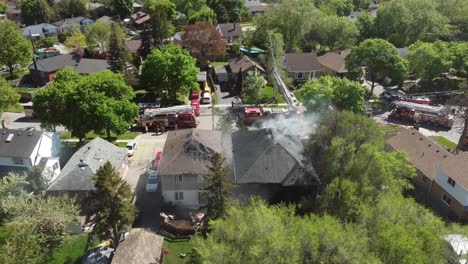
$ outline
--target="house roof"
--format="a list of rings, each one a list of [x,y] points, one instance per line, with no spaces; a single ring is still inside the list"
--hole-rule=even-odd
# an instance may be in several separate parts
[[[96,22],[107,23],[105,24],[110,24],[114,22],[111,17],[107,16],[102,16],[96,20]]]
[[[207,81],[207,72],[205,71],[200,71],[198,74],[197,78],[197,82],[203,82]]]
[[[463,187],[468,190],[468,152],[464,152],[444,160],[440,163],[439,168],[443,171],[450,177]]]
[[[39,131],[30,131],[11,129],[0,129],[0,157],[21,158],[29,158],[42,137],[43,132]],[[7,140],[10,136],[11,141],[7,142]]]
[[[79,149],[71,158],[62,170],[59,175],[51,184],[48,189],[48,191],[90,191],[95,190],[95,183],[92,178],[100,167],[109,161],[115,169],[121,168],[120,167],[125,158],[127,150],[124,148],[120,148],[109,142],[98,137],[94,139]]]
[[[432,140],[424,136],[419,132],[413,128],[409,129],[400,129],[396,135],[387,140],[387,143],[396,150],[405,152],[408,154],[410,162],[427,177],[434,181],[438,165],[445,161],[452,158],[452,154],[441,147]]]
[[[319,71],[320,69],[320,65],[317,59],[317,57],[315,53],[286,53],[285,56],[284,62],[287,68],[288,73],[289,72],[304,72]]]
[[[72,23],[80,25],[85,25],[89,24],[94,23],[94,20],[87,18],[79,16],[80,17],[68,18],[52,23],[54,25],[60,28],[62,28],[69,24],[73,24]]]
[[[244,72],[248,70],[253,67],[254,67],[263,72],[265,72],[264,68],[257,62],[248,56],[244,54],[230,60],[229,63],[231,70],[231,72],[236,73],[238,73],[240,69]]]
[[[222,38],[227,38],[228,36],[235,37],[240,37],[242,34],[242,29],[240,25],[240,23],[221,23],[217,25],[217,29],[220,34]]]
[[[141,46],[142,42],[141,38],[136,40],[130,40],[126,41],[126,42],[125,46],[127,51],[131,53],[137,53]]]
[[[350,49],[338,52],[329,52],[319,57],[318,58],[318,62],[325,67],[338,73],[345,73],[347,72],[345,60],[350,51]]]
[[[45,31],[56,31],[57,27],[51,24],[46,23],[42,23],[40,24],[28,26],[23,28],[22,31],[23,36],[29,37],[31,35],[40,35],[45,33]]]
[[[44,72],[53,72],[64,68],[69,67],[79,73],[93,73],[102,71],[111,67],[106,60],[91,59],[81,58],[78,54],[70,53],[39,60],[36,61],[37,70]],[[33,62],[29,67],[29,69],[33,70],[36,68]]]
[[[235,167],[233,176],[236,183],[271,183],[280,184],[287,186],[307,183],[304,176],[310,168],[304,165],[303,160],[303,145],[300,139],[292,136],[277,133],[270,129],[263,129],[259,130],[240,130],[232,134],[232,148]]]
[[[162,247],[164,238],[149,230],[137,228],[131,231],[119,245],[112,259],[113,264],[141,263],[159,263],[161,255]]]
[[[207,166],[210,165],[209,157],[215,152],[222,153],[222,135],[221,131],[196,129],[185,129],[181,130],[169,131],[163,152],[164,154],[158,171],[161,176],[170,175],[193,174],[203,175],[209,173]]]

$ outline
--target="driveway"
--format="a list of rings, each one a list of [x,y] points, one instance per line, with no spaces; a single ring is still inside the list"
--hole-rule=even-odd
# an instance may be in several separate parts
[[[0,120],[5,120],[5,121],[7,128],[14,129],[20,129],[29,127],[33,127],[37,130],[42,130],[41,126],[40,128],[41,123],[39,119],[30,118],[26,117],[25,116],[24,112],[22,113],[4,112],[2,115]],[[60,131],[65,131],[64,127],[60,126],[56,128],[58,133]]]
[[[159,229],[159,216],[161,204],[161,195],[160,188],[158,192],[150,193],[146,192],[145,189],[147,174],[147,167],[154,158],[156,152],[163,150],[167,134],[160,135],[156,136],[151,133],[147,133],[138,136],[135,140],[138,143],[137,148],[133,157],[129,158],[129,169],[124,178],[129,184],[136,194],[136,205],[139,211],[139,216],[134,226],[150,229],[156,231]]]

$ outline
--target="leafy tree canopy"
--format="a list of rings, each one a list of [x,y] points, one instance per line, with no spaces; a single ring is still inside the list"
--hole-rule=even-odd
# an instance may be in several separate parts
[[[129,16],[133,13],[133,5],[134,1],[132,0],[111,0],[111,9],[114,13],[115,15],[119,16],[119,18],[123,20],[123,19],[128,17]]]
[[[240,22],[241,17],[245,16],[249,13],[245,6],[245,2],[242,0],[206,0],[208,7],[212,9],[216,13],[217,17],[217,21],[220,23],[225,23]]]
[[[11,106],[18,104],[20,97],[20,96],[11,86],[9,82],[2,78],[0,78],[0,117],[3,112],[6,109]]]
[[[44,48],[53,47],[51,46],[59,44],[58,38],[54,37],[45,37],[35,42],[36,49],[37,48]]]
[[[22,34],[20,30],[17,25],[12,22],[8,20],[0,23],[0,39],[3,39],[0,43],[0,65],[5,65],[9,69],[10,77],[13,78],[13,73],[17,66],[23,67],[28,65],[31,61],[32,55],[32,48],[31,44]]]
[[[89,2],[88,0],[62,0],[57,3],[54,3],[52,7],[52,13],[53,21],[57,21],[68,18],[82,16],[87,16],[88,12],[87,6]]]
[[[319,6],[319,9],[323,12],[329,15],[346,16],[347,16],[352,12],[354,8],[353,1],[351,0],[327,0]]]
[[[451,63],[449,49],[447,43],[439,41],[433,43],[417,42],[409,47],[409,53],[407,57],[410,64],[410,69],[420,76],[425,80],[431,80],[438,75],[443,72],[447,72]]]
[[[118,23],[112,23],[110,30],[111,30],[109,43],[110,49],[110,58],[109,62],[111,66],[111,70],[115,72],[124,72],[126,65],[126,63],[129,59],[129,55],[125,47],[126,38],[124,33],[122,29]]]
[[[94,46],[98,48],[100,52],[104,52],[108,50],[109,49],[110,31],[110,25],[106,23],[103,23],[99,21],[95,23],[86,27],[86,32],[85,34],[87,42],[90,46]]]
[[[82,48],[87,46],[86,38],[84,34],[80,32],[73,32],[71,36],[67,37],[67,38],[64,44],[65,44],[66,47],[73,48]]]
[[[27,25],[31,25],[49,22],[51,16],[51,12],[49,4],[46,0],[25,0],[21,2],[21,14],[22,22]]]

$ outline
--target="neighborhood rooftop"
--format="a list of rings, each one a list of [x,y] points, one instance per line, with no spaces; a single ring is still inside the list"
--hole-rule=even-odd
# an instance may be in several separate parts
[[[67,67],[71,68],[77,72],[82,74],[91,73],[102,71],[110,68],[108,61],[104,60],[94,59],[80,58],[79,54],[70,53],[39,60],[29,66],[29,69],[34,70],[36,66],[38,70],[44,72],[53,72]]]
[[[11,129],[0,129],[0,157],[25,158],[29,158],[40,140],[43,132],[39,131],[30,131]]]
[[[288,53],[286,54],[285,55],[285,63],[289,72],[298,72],[319,71],[320,69],[320,64],[315,53]]]

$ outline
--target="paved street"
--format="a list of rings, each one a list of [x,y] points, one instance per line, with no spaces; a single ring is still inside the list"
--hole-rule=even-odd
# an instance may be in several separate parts
[[[37,130],[42,130],[40,126],[41,123],[40,123],[38,119],[33,119],[25,117],[25,113],[20,113],[4,112],[1,117],[0,120],[5,120],[5,122],[7,126],[7,128],[14,129],[20,129],[29,127],[33,127]],[[56,128],[58,132],[59,131],[63,131],[66,130],[61,126]]]

